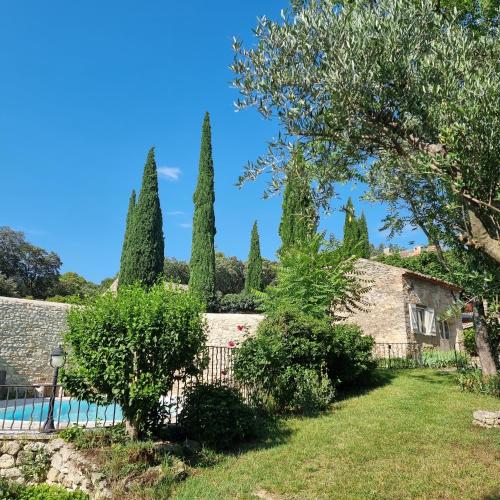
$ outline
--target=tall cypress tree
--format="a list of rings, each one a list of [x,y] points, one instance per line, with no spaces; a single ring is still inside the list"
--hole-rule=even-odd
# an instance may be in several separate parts
[[[251,241],[249,255],[247,265],[245,280],[245,290],[247,293],[253,290],[262,290],[262,261],[260,249],[260,244],[257,223],[255,220],[251,234]]]
[[[361,216],[358,220],[358,226],[359,244],[357,250],[357,255],[362,258],[368,259],[370,256],[370,247],[368,230],[366,218],[364,212],[362,212]]]
[[[306,163],[304,158],[302,149],[298,146],[294,151],[286,172],[287,176],[283,198],[282,209],[282,216],[279,228],[279,233],[282,243],[279,253],[282,253],[292,246],[310,237],[316,232],[318,223],[318,218],[306,172]]]
[[[197,186],[193,197],[194,207],[192,244],[190,267],[190,278],[189,285],[191,290],[200,295],[207,303],[215,296],[215,252],[214,239],[216,232],[214,206],[215,197],[214,188],[214,171],[212,153],[210,119],[207,111],[203,122]]]
[[[132,190],[131,196],[130,196],[128,209],[127,214],[125,230],[120,263],[120,268],[119,277],[127,273],[126,269],[130,262],[128,248],[130,237],[132,230],[133,212],[135,208],[136,202],[136,195],[135,190]]]
[[[344,235],[343,240],[343,248],[346,256],[358,255],[359,237],[359,225],[355,214],[354,207],[351,197],[349,197],[345,209]]]
[[[124,264],[120,272],[120,285],[128,285],[138,281],[147,287],[152,286],[163,272],[164,258],[164,244],[162,215],[159,201],[157,171],[154,155],[154,148],[150,148],[144,170],[141,191],[136,204],[132,212],[131,225],[129,236],[124,243],[126,255],[124,259]]]

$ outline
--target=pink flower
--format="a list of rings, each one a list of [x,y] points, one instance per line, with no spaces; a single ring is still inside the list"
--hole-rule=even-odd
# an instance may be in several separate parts
[[[237,327],[238,331],[242,331],[244,328],[244,326],[242,325],[237,325]]]
[[[230,348],[234,348],[236,345],[236,343],[232,340],[231,339],[228,343],[228,347]]]

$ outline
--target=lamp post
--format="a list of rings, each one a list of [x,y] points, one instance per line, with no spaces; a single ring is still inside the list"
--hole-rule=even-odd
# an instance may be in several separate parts
[[[54,369],[54,373],[52,385],[52,390],[49,402],[49,406],[47,418],[45,422],[43,427],[42,432],[49,433],[55,431],[54,422],[54,407],[56,392],[59,368],[63,367],[65,363],[65,354],[61,346],[57,346],[52,352],[50,358],[50,364]]]

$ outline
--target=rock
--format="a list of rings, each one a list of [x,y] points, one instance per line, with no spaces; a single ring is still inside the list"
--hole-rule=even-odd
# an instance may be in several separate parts
[[[183,447],[185,451],[192,453],[196,453],[201,451],[202,450],[202,446],[198,441],[186,439],[183,444]]]
[[[47,443],[46,447],[48,451],[58,451],[66,444],[64,440],[62,438],[52,439],[49,443]]]
[[[51,467],[48,472],[47,475],[47,479],[46,479],[49,484],[52,483],[57,483],[58,481],[59,475],[59,471],[56,469],[52,467]]]
[[[103,481],[104,479],[105,481],[105,475],[99,472],[92,472],[90,476],[92,484],[97,485]]]
[[[14,441],[4,441],[0,446],[0,453],[8,454],[13,456],[15,457],[21,448],[21,443],[13,440]]]
[[[21,477],[22,477],[22,473],[20,469],[15,467],[7,469],[0,469],[0,477],[11,479],[15,479]]]
[[[26,451],[25,449],[21,449],[18,453],[16,459],[16,464],[18,465],[22,464],[25,459],[30,458],[32,457],[34,453],[31,451]]]
[[[175,460],[170,468],[173,474],[176,481],[180,481],[184,480],[187,476],[188,475],[188,471],[187,467],[183,461],[179,460]]]
[[[7,469],[11,468],[15,466],[15,461],[14,457],[8,454],[4,454],[0,456],[0,469]]]
[[[479,426],[489,428],[496,427],[500,427],[500,411],[484,411],[480,410],[473,413],[473,423]]]
[[[27,443],[26,443],[23,449],[23,451],[30,452],[36,452],[45,447],[43,443],[35,442],[29,442]]]
[[[176,455],[182,454],[182,451],[183,447],[179,444],[167,442],[163,443],[159,443],[155,445],[156,449],[161,453],[167,453],[171,454]]]

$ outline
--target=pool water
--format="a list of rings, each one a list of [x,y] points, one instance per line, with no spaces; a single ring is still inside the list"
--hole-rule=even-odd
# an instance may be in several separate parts
[[[121,408],[117,405],[99,405],[84,401],[56,400],[54,406],[54,420],[63,423],[84,423],[88,421],[105,421],[109,422],[122,420],[122,413]],[[0,401],[0,420],[21,421],[43,421],[48,417],[49,406],[48,399],[41,403],[36,402],[23,404],[13,405],[11,400],[9,406],[4,407]]]

